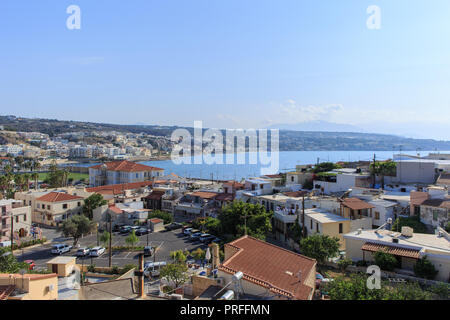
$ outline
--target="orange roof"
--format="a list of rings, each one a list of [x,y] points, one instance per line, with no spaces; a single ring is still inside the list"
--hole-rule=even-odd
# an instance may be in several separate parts
[[[131,172],[152,171],[163,171],[164,169],[159,168],[140,164],[133,162],[124,160],[122,161],[117,161],[109,162],[90,167],[90,168],[95,169],[99,169],[104,165],[105,165],[108,171],[114,171]]]
[[[29,279],[33,281],[34,280],[49,279],[47,278],[57,277],[57,275],[56,273],[52,273],[50,274],[24,274],[23,277]],[[0,278],[8,278],[21,279],[23,275],[19,274],[12,274],[0,273]]]
[[[210,192],[200,191],[199,191],[189,194],[192,196],[196,196],[205,199],[212,199],[218,195],[218,193]]]
[[[227,186],[236,188],[237,189],[244,188],[245,186],[245,185],[235,181],[230,181],[223,183],[223,186]]]
[[[141,181],[143,182],[138,182],[119,184],[100,186],[96,187],[86,188],[87,193],[88,192],[95,192],[97,193],[101,191],[112,191],[114,194],[121,193],[125,190],[132,190],[141,188],[149,186],[150,186],[154,183],[151,181]]]
[[[236,251],[231,257],[218,267],[221,271],[231,274],[241,271],[244,275],[245,280],[266,288],[272,292],[290,298],[300,300],[307,300],[314,289],[304,284],[306,278],[310,275],[311,271],[315,272],[316,260],[301,255],[274,245],[268,243],[248,236],[244,236],[224,246]],[[300,271],[301,281],[297,278]]]
[[[123,210],[122,210],[114,205],[111,205],[107,208],[109,209],[113,212],[117,214],[119,214],[123,213]]]
[[[342,204],[347,207],[354,210],[359,210],[375,208],[374,206],[364,201],[357,198],[347,198],[343,200]]]
[[[405,257],[419,259],[420,257],[420,250],[410,249],[387,245],[368,242],[367,242],[362,246],[361,250],[373,252],[376,252],[381,250],[385,251],[390,254]]]
[[[285,195],[289,197],[299,198],[300,197],[306,196],[309,193],[306,191],[297,191],[293,192],[284,192],[284,196]]]
[[[420,205],[426,200],[430,197],[429,196],[427,192],[411,191],[410,195],[410,199],[411,205]]]
[[[76,196],[61,192],[51,192],[47,194],[36,199],[37,201],[52,202],[60,202],[78,200],[84,199],[82,197],[78,196]]]
[[[154,219],[150,219],[151,222],[155,224],[160,223],[164,222],[163,221],[163,220],[156,218],[152,218]]]

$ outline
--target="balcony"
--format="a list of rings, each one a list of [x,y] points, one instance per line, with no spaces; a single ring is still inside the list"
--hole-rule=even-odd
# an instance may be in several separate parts
[[[297,218],[297,214],[291,209],[278,209],[274,211],[274,218],[278,219],[279,220],[286,224],[287,223],[295,223],[295,222]]]
[[[11,224],[1,224],[0,226],[0,230],[9,230],[11,228]]]

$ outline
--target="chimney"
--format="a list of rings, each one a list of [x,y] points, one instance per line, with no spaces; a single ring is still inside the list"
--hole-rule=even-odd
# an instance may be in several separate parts
[[[138,281],[139,291],[140,296],[142,299],[145,295],[144,290],[144,257],[143,253],[140,253],[139,256],[139,273],[138,271],[139,283]]]

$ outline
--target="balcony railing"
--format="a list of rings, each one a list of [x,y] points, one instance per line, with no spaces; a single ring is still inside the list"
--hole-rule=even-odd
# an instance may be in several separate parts
[[[8,230],[11,228],[11,224],[1,224],[0,226],[1,230],[9,229]]]

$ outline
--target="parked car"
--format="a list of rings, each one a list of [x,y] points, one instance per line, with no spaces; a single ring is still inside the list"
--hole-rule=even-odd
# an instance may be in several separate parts
[[[135,232],[135,234],[139,236],[150,233],[150,230],[146,227],[142,227],[138,229]]]
[[[211,235],[207,233],[202,233],[199,238],[199,239],[201,242],[205,242],[210,236],[211,238]]]
[[[160,269],[168,264],[166,263],[168,262],[162,261],[160,262],[148,262],[144,264],[144,274],[147,278],[150,274],[153,277],[158,277],[160,274]]]
[[[214,237],[211,241],[211,242],[218,243],[222,241],[222,239],[218,237]]]
[[[120,232],[120,229],[124,226],[118,225],[117,224],[113,226],[112,231],[115,232]]]
[[[169,225],[165,226],[165,229],[168,231],[179,229],[180,229],[184,226],[180,223],[174,222]]]
[[[65,244],[56,244],[52,246],[51,253],[54,254],[60,255],[67,252],[71,252],[70,251],[72,248],[72,246]]]
[[[195,241],[193,240],[198,240],[202,234],[202,232],[197,232],[190,234],[190,240]]]
[[[183,234],[186,235],[190,235],[192,230],[194,229],[192,228],[186,228],[185,230],[184,228]]]
[[[154,250],[154,248],[150,246],[146,246],[145,248],[144,246],[144,256],[153,256],[155,248]]]
[[[24,262],[28,264],[29,266],[29,270],[34,270],[35,266],[36,266],[34,260],[25,260]]]
[[[208,244],[212,242],[213,242],[213,241],[216,237],[212,235],[209,235],[206,237],[201,238],[201,241],[206,244]]]
[[[90,254],[90,250],[91,249],[83,247],[85,248],[79,248],[76,253],[76,256],[80,257],[84,257]]]
[[[97,257],[104,253],[106,249],[103,247],[95,247],[90,250],[89,256],[96,257]]]
[[[119,229],[120,234],[127,234],[131,232],[131,226],[124,226],[120,227],[120,231]]]

